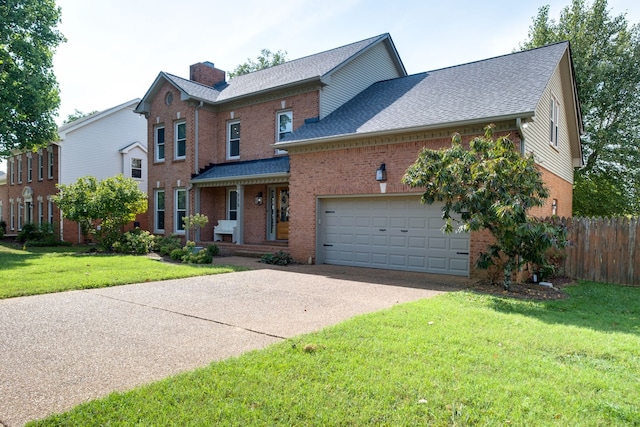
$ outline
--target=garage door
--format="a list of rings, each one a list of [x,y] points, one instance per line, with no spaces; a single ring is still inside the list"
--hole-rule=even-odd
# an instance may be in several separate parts
[[[380,197],[321,199],[319,206],[318,242],[320,263],[379,268],[465,276],[469,275],[469,236],[465,233],[444,234],[441,230],[443,223],[441,216],[441,205],[423,205],[417,196],[406,197]]]

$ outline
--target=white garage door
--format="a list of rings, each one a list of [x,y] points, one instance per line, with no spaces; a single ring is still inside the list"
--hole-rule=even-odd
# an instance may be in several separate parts
[[[355,266],[467,276],[469,272],[469,235],[456,233],[446,234],[442,233],[441,205],[422,205],[418,196],[404,197],[378,197],[322,199],[319,205],[318,242],[320,263]]]

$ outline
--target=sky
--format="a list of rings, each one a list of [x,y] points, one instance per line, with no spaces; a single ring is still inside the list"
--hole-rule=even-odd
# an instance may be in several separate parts
[[[83,0],[56,0],[63,13],[59,29],[68,40],[59,46],[54,56],[54,69],[61,91],[61,104],[56,122],[60,124],[77,109],[82,112],[101,111],[134,99],[143,97],[161,70],[187,78],[190,64],[206,61],[213,62],[217,68],[230,71],[249,58],[256,58],[263,48],[286,51],[287,60],[295,59],[389,32],[408,73],[412,74],[465,63],[510,53],[526,40],[530,25],[540,6],[549,4],[551,17],[557,20],[563,7],[569,5],[571,0],[496,0],[488,1],[466,0],[396,0],[392,2],[379,0],[234,0],[111,0],[98,2]],[[629,23],[640,23],[640,3],[636,0],[608,0],[612,16],[626,13]]]

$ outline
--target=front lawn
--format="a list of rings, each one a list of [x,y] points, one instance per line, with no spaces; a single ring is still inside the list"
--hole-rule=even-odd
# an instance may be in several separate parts
[[[625,287],[584,282],[567,288],[568,299],[543,302],[511,299],[469,292],[456,292],[359,317],[330,328],[184,374],[125,393],[115,393],[103,399],[84,404],[67,413],[29,424],[34,426],[89,425],[127,426],[132,425],[303,426],[432,426],[508,425],[513,426],[640,426],[640,288]]]
[[[78,289],[96,288],[127,284],[214,274],[236,271],[236,267],[224,267],[208,265],[193,265],[165,263],[143,256],[86,253],[86,248],[69,247],[55,248],[29,248],[22,250],[8,244],[0,244],[0,299],[12,297],[47,293]]]

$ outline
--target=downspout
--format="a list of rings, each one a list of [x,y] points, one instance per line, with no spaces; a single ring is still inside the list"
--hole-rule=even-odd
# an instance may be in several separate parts
[[[520,146],[520,153],[523,157],[525,154],[525,139],[524,132],[523,123],[521,118],[516,118],[516,126],[520,134],[521,139]]]

